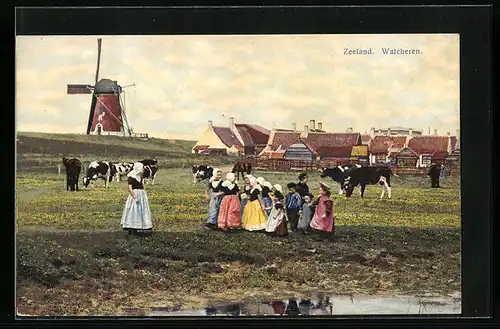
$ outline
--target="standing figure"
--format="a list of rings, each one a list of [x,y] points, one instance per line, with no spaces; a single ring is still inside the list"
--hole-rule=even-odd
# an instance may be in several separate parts
[[[266,232],[270,233],[270,235],[277,237],[284,237],[288,236],[286,213],[284,209],[283,202],[284,197],[280,190],[276,190],[271,193],[273,203],[271,211],[269,215],[266,228]]]
[[[217,222],[219,211],[220,203],[224,192],[221,192],[222,178],[222,170],[218,169],[214,169],[213,176],[209,180],[206,192],[206,197],[208,201],[208,217],[204,226],[211,229],[217,228]]]
[[[221,190],[224,194],[220,205],[218,221],[218,227],[224,231],[231,230],[241,227],[241,223],[240,202],[238,196],[239,188],[236,182],[236,175],[233,173],[226,173],[226,179],[221,186]]]
[[[314,202],[316,205],[316,209],[310,224],[311,228],[316,231],[320,232],[326,237],[331,238],[335,231],[335,227],[333,209],[333,201],[330,197],[330,189],[325,183],[321,182],[319,183],[320,191],[320,195]]]
[[[290,223],[291,231],[296,232],[297,231],[299,212],[302,204],[302,200],[299,194],[295,191],[296,185],[294,182],[287,184],[289,192],[286,196],[286,209],[287,217]]]
[[[438,188],[442,187],[439,185],[439,180],[441,172],[441,166],[435,163],[432,163],[430,166],[427,174],[430,176],[431,180],[431,188]]]
[[[272,205],[273,203],[269,194],[271,192],[272,186],[270,182],[265,181],[263,177],[258,177],[257,180],[258,184],[261,186],[262,190],[261,189],[263,203],[266,209],[265,210],[268,217],[271,211]]]
[[[243,225],[243,219],[245,207],[248,201],[248,199],[250,192],[251,187],[250,186],[250,178],[254,176],[251,175],[245,175],[244,180],[244,185],[242,189],[240,191],[240,197],[241,221],[241,225]]]
[[[310,223],[313,216],[314,211],[312,202],[313,200],[313,196],[309,193],[304,196],[304,201],[302,205],[301,212],[301,218],[300,218],[298,227],[301,231],[303,234],[307,234],[310,230]]]
[[[245,207],[243,221],[243,226],[246,230],[251,231],[262,231],[266,229],[267,223],[267,219],[261,193],[261,188],[257,182],[256,178],[252,176],[249,179],[250,189],[248,197],[248,201]]]
[[[299,183],[297,183],[296,188],[297,193],[301,196],[302,200],[308,193],[309,195],[309,188],[307,184],[308,180],[308,176],[307,173],[302,173],[298,175]]]
[[[129,196],[126,201],[124,210],[122,215],[121,222],[122,228],[130,234],[149,233],[152,229],[152,222],[150,209],[147,194],[144,189],[142,176],[144,171],[144,165],[139,162],[135,163],[131,172],[127,176]]]

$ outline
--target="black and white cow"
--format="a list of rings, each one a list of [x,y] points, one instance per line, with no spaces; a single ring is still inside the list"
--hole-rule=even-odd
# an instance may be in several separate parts
[[[143,164],[144,166],[153,165],[157,165],[158,163],[157,159],[153,158],[154,159],[144,159],[138,162],[144,163]]]
[[[112,164],[112,169],[115,173],[116,182],[119,182],[122,177],[127,175],[133,168],[133,163],[125,162],[122,163]]]
[[[214,168],[210,166],[204,165],[193,165],[192,169],[193,175],[193,183],[201,182],[201,181],[210,179],[213,175],[213,172]]]
[[[105,181],[105,187],[107,188],[113,177],[116,173],[114,168],[112,164],[106,161],[94,161],[89,164],[86,175],[83,180],[84,187],[88,187],[89,183],[92,183],[93,186],[94,181],[100,178]]]
[[[345,186],[345,180],[349,175],[350,171],[354,168],[359,168],[362,166],[358,164],[346,164],[348,165],[333,167],[335,168],[323,168],[319,170],[321,172],[320,177],[324,178],[329,176],[333,181],[338,183],[340,188],[338,194],[341,195],[343,194]]]
[[[380,198],[382,199],[385,194],[386,189],[388,193],[388,198],[391,198],[391,189],[390,178],[391,174],[396,177],[400,177],[395,174],[392,171],[389,167],[377,166],[379,167],[366,167],[354,168],[349,172],[349,176],[345,178],[346,183],[345,186],[346,193],[346,197],[350,197],[353,191],[356,186],[360,185],[361,192],[361,196],[363,199],[366,185],[371,185],[380,184],[382,191]]]
[[[144,183],[147,183],[150,178],[151,180],[152,185],[154,185],[156,174],[157,176],[158,166],[156,165],[145,165],[142,177],[143,177]]]
[[[66,189],[69,191],[78,191],[78,184],[79,176],[81,172],[82,165],[80,160],[75,158],[67,159],[69,158],[62,158],[62,161],[65,168],[66,174]]]

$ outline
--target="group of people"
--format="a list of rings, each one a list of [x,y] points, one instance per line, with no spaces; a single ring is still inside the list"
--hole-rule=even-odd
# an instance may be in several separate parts
[[[222,170],[214,169],[213,175],[210,179],[205,193],[208,204],[207,218],[204,227],[229,231],[242,228],[248,231],[266,232],[270,235],[278,237],[284,237],[288,236],[289,229],[294,232],[300,231],[304,234],[319,232],[329,237],[334,234],[335,226],[333,210],[333,201],[330,196],[330,190],[326,183],[319,182],[320,195],[315,198],[310,192],[308,185],[308,175],[304,173],[299,174],[299,183],[291,182],[287,184],[287,193],[285,194],[281,185],[271,183],[263,178],[250,175],[245,175],[243,186],[239,187],[234,173],[227,173],[224,180]],[[147,194],[144,189],[143,181],[144,165],[140,162],[136,162],[127,177],[129,194],[122,214],[121,223],[123,229],[130,234],[149,234],[152,229],[151,213]]]
[[[287,193],[285,194],[280,184],[273,184],[262,177],[255,177],[247,174],[244,178],[244,184],[240,187],[236,181],[234,173],[227,173],[224,180],[222,170],[215,168],[205,191],[208,204],[208,216],[205,222],[205,227],[212,229],[219,229],[225,231],[229,231],[243,228],[248,231],[266,232],[270,235],[278,237],[284,237],[288,236],[289,229],[294,232],[301,231],[304,235],[313,232],[319,232],[331,237],[334,233],[334,226],[333,201],[330,196],[330,188],[323,182],[319,182],[320,195],[316,198],[310,193],[308,185],[308,175],[304,173],[299,174],[299,183],[291,182],[287,184]]]

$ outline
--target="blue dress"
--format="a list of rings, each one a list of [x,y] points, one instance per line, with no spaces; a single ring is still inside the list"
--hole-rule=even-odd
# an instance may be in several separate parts
[[[221,188],[222,180],[217,181],[208,182],[208,190],[209,188],[208,194],[210,198],[208,205],[208,217],[206,221],[207,224],[217,225],[218,224],[217,220],[219,211],[220,204],[223,196],[216,196],[216,193],[220,192]]]

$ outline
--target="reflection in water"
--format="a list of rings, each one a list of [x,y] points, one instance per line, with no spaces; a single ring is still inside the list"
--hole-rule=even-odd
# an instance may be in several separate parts
[[[461,310],[460,297],[425,297],[393,296],[338,296],[332,297],[319,295],[314,298],[265,301],[250,301],[238,303],[223,303],[210,305],[203,310],[191,310],[187,311],[173,310],[161,312],[156,311],[148,314],[150,316],[178,316],[185,315],[198,316],[202,315],[209,316],[263,316],[267,315],[278,316],[298,316],[353,315],[359,314],[364,315],[391,314],[459,314]]]

